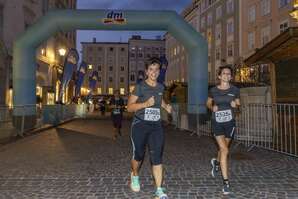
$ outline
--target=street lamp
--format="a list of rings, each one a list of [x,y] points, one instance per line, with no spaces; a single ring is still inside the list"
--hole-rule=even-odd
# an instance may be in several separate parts
[[[58,51],[60,56],[65,56],[66,52],[66,49],[62,48],[61,47]]]
[[[290,17],[291,16],[297,20],[298,20],[298,0],[294,0],[293,5],[293,9],[290,13]]]

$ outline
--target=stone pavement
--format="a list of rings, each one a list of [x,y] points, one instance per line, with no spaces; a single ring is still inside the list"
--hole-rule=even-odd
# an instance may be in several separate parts
[[[77,120],[58,127],[39,133],[0,147],[0,198],[15,198],[19,199],[50,198],[72,199],[76,198],[99,199],[103,198],[112,199],[153,199],[153,187],[148,157],[144,162],[141,172],[140,178],[142,185],[142,191],[136,194],[131,192],[128,186],[131,152],[129,133],[130,121],[124,121],[123,136],[116,141],[112,140],[112,130],[110,120],[102,118],[95,118],[91,119]],[[210,174],[210,158],[216,154],[216,146],[212,138],[204,137],[190,136],[188,132],[176,130],[170,127],[166,127],[166,145],[164,154],[165,172],[165,186],[171,199],[214,198],[298,198],[298,159],[272,152],[261,150],[256,148],[249,152],[242,146],[235,147],[231,153],[231,159],[230,163],[231,169],[231,185],[234,193],[229,196],[223,196],[221,192],[221,177],[212,178]]]

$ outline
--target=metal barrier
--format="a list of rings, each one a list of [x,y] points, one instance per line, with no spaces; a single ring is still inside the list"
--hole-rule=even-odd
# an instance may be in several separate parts
[[[258,147],[279,152],[298,157],[298,137],[297,133],[298,123],[298,115],[297,111],[298,105],[294,104],[246,104],[241,106],[239,114],[236,114],[236,128],[237,132],[235,135],[235,141],[244,144],[249,150],[254,147]],[[194,107],[194,105],[184,104],[172,104],[173,110],[170,121],[168,118],[163,117],[164,120],[168,119],[168,122],[175,126],[176,128],[188,130],[197,133],[198,136],[212,136],[211,127],[211,113],[201,114],[196,114],[196,119],[193,119],[193,114],[188,113],[187,109],[192,108],[199,108],[198,106]]]
[[[75,118],[82,118],[86,116],[87,112],[87,104],[82,104],[78,105],[76,104],[62,105],[58,104],[56,105],[37,105],[15,106],[14,107],[2,106],[0,108],[0,139],[4,139],[9,137],[18,135],[23,137],[24,132],[28,131],[48,125],[57,125],[67,120]],[[28,110],[35,112],[31,118],[27,118],[28,116],[27,114]],[[15,116],[14,113],[18,113]]]

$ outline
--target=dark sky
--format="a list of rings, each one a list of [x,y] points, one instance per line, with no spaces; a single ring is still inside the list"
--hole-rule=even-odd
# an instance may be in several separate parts
[[[174,10],[180,13],[186,6],[190,5],[192,0],[77,0],[77,9],[114,9],[147,10]],[[148,38],[146,39],[154,38],[159,35],[163,35],[165,32],[153,31],[145,31],[147,32],[141,31],[91,31],[77,30],[77,46],[80,51],[81,47],[80,42],[91,42],[93,37],[96,37],[97,41],[106,42],[114,41],[117,42],[121,41],[126,43],[128,39],[132,34],[141,34],[143,38]]]

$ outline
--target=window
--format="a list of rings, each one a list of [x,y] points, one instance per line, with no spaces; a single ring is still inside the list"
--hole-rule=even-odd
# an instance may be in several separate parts
[[[102,68],[101,65],[98,65],[98,71],[101,71]]]
[[[111,77],[109,77],[109,82],[113,82],[113,78]]]
[[[148,57],[146,58],[151,58],[151,55],[149,54],[145,55]]]
[[[234,30],[234,23],[233,18],[232,18],[228,20],[227,23],[227,33],[228,35],[233,34]]]
[[[264,16],[270,13],[270,0],[262,0],[261,3],[261,15]]]
[[[98,82],[101,82],[102,80],[100,76],[98,78]]]
[[[113,71],[113,66],[109,66],[109,71]]]
[[[281,33],[288,29],[289,25],[288,27],[288,21],[284,21],[280,23],[280,28],[279,26],[280,32]]]
[[[135,55],[134,53],[130,53],[130,57],[133,57],[134,59]]]
[[[228,57],[232,57],[234,53],[233,52],[233,43],[229,43],[227,47],[227,55]]]
[[[216,19],[220,19],[222,16],[222,6],[218,6],[216,9]]]
[[[113,88],[108,88],[108,93],[109,95],[113,95]]]
[[[261,35],[262,45],[264,45],[269,42],[270,38],[270,26],[267,26],[261,29]]]
[[[125,67],[124,69],[124,66],[121,66],[120,69],[122,71],[124,71]]]
[[[122,47],[121,50],[121,52],[124,52],[125,50],[126,49]]]
[[[138,55],[139,58],[142,58],[143,56],[142,52],[141,54],[140,52]]]
[[[102,88],[98,87],[100,88],[97,88],[97,92],[99,95],[102,94]]]
[[[124,77],[120,77],[120,82],[123,83],[124,81]]]
[[[2,38],[3,34],[3,26],[4,20],[3,11],[3,7],[4,6],[0,5],[0,38]]]
[[[98,51],[102,51],[102,47],[98,47],[97,49]]]
[[[89,62],[92,62],[93,58],[92,60],[92,57],[90,57],[88,58]]]
[[[256,20],[256,7],[257,6],[253,5],[249,7],[248,16],[248,22],[252,23],[253,22]]]
[[[217,47],[215,51],[215,56],[216,60],[220,60],[221,54],[221,48],[219,47]]]
[[[206,17],[204,15],[201,19],[201,29],[204,29],[206,25]]]
[[[208,0],[208,6],[212,5],[212,0]]]
[[[209,27],[212,23],[212,13],[208,13],[207,18],[207,24]]]
[[[220,40],[221,38],[221,24],[220,23],[216,25],[216,40]]]
[[[125,95],[125,88],[120,88],[120,95]]]
[[[279,0],[279,8],[281,8],[287,6],[290,2],[290,0]]]
[[[234,4],[233,0],[229,0],[226,2],[227,12],[228,14],[232,13],[234,10]]]
[[[135,75],[133,74],[130,75],[130,80],[134,82],[135,80]]]
[[[113,52],[114,48],[112,47],[109,48],[110,52]]]
[[[94,49],[90,46],[87,48],[88,52],[92,52],[93,50]]]
[[[210,29],[209,29],[207,33],[207,39],[209,47],[211,47],[212,37],[212,33]]]
[[[248,32],[248,49],[251,50],[255,48],[255,33],[254,32],[250,32],[249,34]]]

